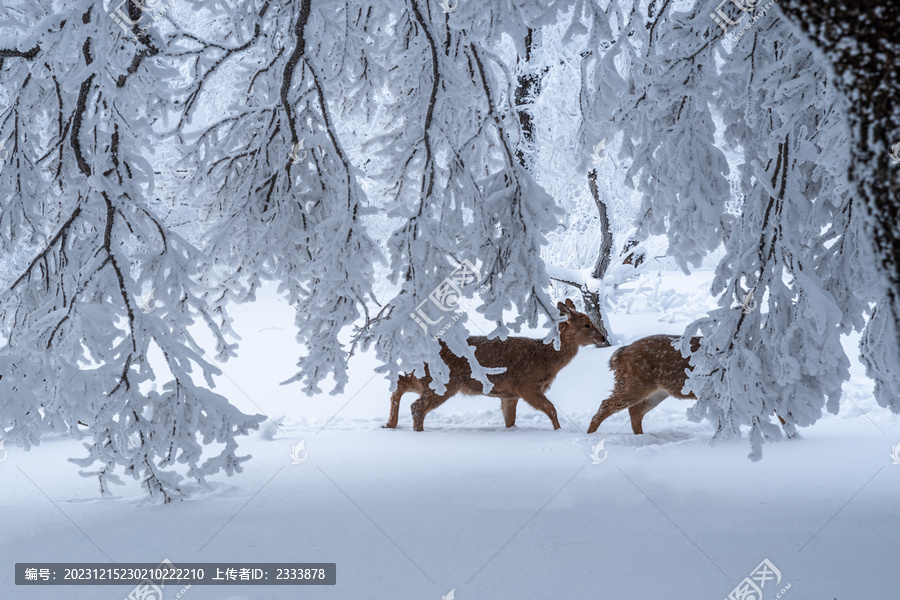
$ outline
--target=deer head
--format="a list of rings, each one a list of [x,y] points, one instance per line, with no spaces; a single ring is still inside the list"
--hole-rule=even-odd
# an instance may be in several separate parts
[[[559,323],[560,335],[562,339],[569,339],[578,346],[594,345],[598,347],[607,347],[611,346],[606,338],[597,328],[589,316],[576,310],[575,306],[571,299],[566,299],[565,304],[559,301],[557,305],[561,317],[566,317],[566,320]]]

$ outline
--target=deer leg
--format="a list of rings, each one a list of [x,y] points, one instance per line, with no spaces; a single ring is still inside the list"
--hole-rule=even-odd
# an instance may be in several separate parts
[[[642,425],[642,420],[644,415],[643,406],[644,406],[642,401],[641,403],[634,405],[629,408],[629,412],[631,420],[631,424],[634,434],[637,435],[643,434]]]
[[[398,385],[398,387],[396,391],[391,394],[391,402],[390,413],[388,421],[382,428],[396,428],[399,416],[399,407],[401,398],[405,390]]]
[[[506,427],[509,428],[515,426],[516,416],[516,411],[518,398],[501,398],[501,405]]]
[[[398,379],[396,389],[391,396],[391,404],[390,413],[388,421],[382,428],[394,428],[398,425],[399,411],[399,407],[402,396],[408,391],[417,391],[421,392],[424,388],[422,381],[415,377],[410,375],[401,375]]]
[[[601,404],[601,406],[592,419],[592,420],[586,433],[594,433],[599,427],[604,420],[616,412],[622,409],[612,409],[611,405],[608,404],[608,399]]]
[[[654,388],[651,388],[643,386],[638,388],[626,386],[626,385],[617,380],[612,393],[607,399],[602,402],[597,412],[592,419],[592,420],[586,433],[594,433],[602,422],[610,416],[628,407],[639,404],[654,392]]]
[[[775,411],[776,418],[777,416],[782,426],[784,426],[786,423],[785,419],[784,419],[779,415]]]
[[[411,409],[414,427],[414,431],[424,431],[424,419],[427,414],[442,404],[451,397],[459,390],[448,388],[445,393],[441,395],[436,394],[433,390],[429,389],[424,390],[419,398],[411,404]]]
[[[642,420],[645,414],[654,408],[669,396],[663,389],[652,394],[648,397],[640,402],[629,407],[629,412],[631,419],[631,423],[634,434],[638,435],[643,434],[642,425]]]
[[[781,424],[783,430],[786,423],[786,422],[784,418],[783,418],[775,412],[775,414],[778,418]],[[796,430],[795,433],[791,434],[786,434],[786,435],[788,439],[792,439],[796,437]]]
[[[539,391],[534,391],[524,395],[521,397],[532,407],[545,413],[552,423],[554,430],[557,430],[561,428],[559,424],[555,407],[543,393]]]

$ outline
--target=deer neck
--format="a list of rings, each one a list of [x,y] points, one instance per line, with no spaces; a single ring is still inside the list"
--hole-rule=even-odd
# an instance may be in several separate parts
[[[552,344],[547,345],[556,362],[560,365],[560,369],[570,362],[574,358],[578,351],[579,347],[577,343],[573,340],[571,335],[567,335],[566,331],[560,332],[560,346],[559,350],[554,349]]]

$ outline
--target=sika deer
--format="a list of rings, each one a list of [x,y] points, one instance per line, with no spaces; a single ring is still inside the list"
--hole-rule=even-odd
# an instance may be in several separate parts
[[[693,394],[686,395],[682,393],[690,363],[672,343],[680,337],[671,335],[655,335],[642,338],[615,351],[609,361],[610,368],[615,372],[614,388],[610,397],[603,401],[592,420],[587,432],[592,434],[607,417],[628,407],[631,418],[632,429],[635,434],[642,434],[642,420],[645,414],[654,408],[670,395],[680,399],[697,399]],[[691,352],[699,350],[700,337],[693,337],[691,341]]]
[[[689,358],[685,358],[672,344],[681,336],[665,335],[654,335],[640,339],[615,351],[608,362],[615,374],[614,392],[601,404],[586,433],[593,433],[606,418],[628,407],[634,434],[642,434],[642,420],[645,414],[657,406],[670,395],[680,399],[697,399],[693,392],[685,396],[682,392],[690,366]],[[691,353],[696,352],[700,345],[700,337],[692,337],[691,342]],[[786,424],[786,420],[775,412],[782,426]],[[795,433],[786,433],[788,438],[793,438]]]
[[[400,400],[405,391],[420,392],[420,396],[411,406],[415,431],[422,431],[425,416],[457,393],[471,395],[486,395],[499,398],[507,427],[514,426],[516,403],[520,397],[535,409],[545,413],[551,421],[554,429],[560,428],[555,407],[544,395],[560,370],[574,358],[580,346],[591,345],[606,347],[610,345],[588,316],[576,310],[573,302],[568,298],[565,304],[558,302],[557,307],[566,320],[558,324],[560,335],[560,350],[555,350],[552,344],[544,344],[541,340],[522,337],[509,337],[505,340],[474,336],[468,338],[469,345],[475,347],[475,355],[479,363],[486,367],[506,367],[505,372],[488,376],[493,384],[492,392],[485,394],[482,383],[472,377],[470,366],[466,358],[455,356],[442,341],[440,357],[451,369],[445,393],[439,395],[430,388],[431,378],[426,364],[426,376],[420,379],[412,374],[400,375],[396,390],[391,397],[391,410],[387,428],[393,428],[397,426]]]

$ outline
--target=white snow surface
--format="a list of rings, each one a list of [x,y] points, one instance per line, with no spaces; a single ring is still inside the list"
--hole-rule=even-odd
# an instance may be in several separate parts
[[[591,417],[613,386],[607,362],[615,348],[583,348],[547,393],[559,411],[562,430],[553,432],[549,420],[520,401],[517,428],[506,430],[497,399],[456,396],[426,418],[424,433],[413,432],[409,408],[414,394],[404,396],[398,430],[381,429],[389,411],[389,382],[375,374],[372,353],[354,356],[346,394],[303,396],[298,384],[278,385],[293,374],[299,349],[293,338],[293,313],[270,286],[254,304],[234,307],[235,329],[243,337],[238,358],[224,364],[216,388],[243,411],[284,418],[273,439],[257,434],[241,439],[241,453],[254,456],[236,477],[214,476],[211,489],[197,491],[187,500],[167,505],[150,504],[136,482],[114,488],[115,498],[100,499],[96,479],[81,477],[67,458],[84,454],[77,440],[48,439],[28,453],[12,446],[0,467],[0,599],[121,600],[134,586],[14,586],[14,562],[264,562],[333,562],[338,565],[336,586],[193,586],[185,591],[167,585],[165,600],[224,600],[304,598],[438,600],[453,590],[457,600],[547,599],[722,600],[766,558],[782,572],[780,583],[768,582],[762,600],[772,600],[788,584],[786,600],[875,600],[897,598],[900,468],[889,455],[900,440],[900,418],[877,405],[856,354],[857,335],[843,338],[852,364],[838,415],[827,415],[794,439],[766,443],[762,461],[750,462],[748,439],[710,444],[712,424],[687,421],[689,402],[669,398],[644,418],[644,436],[632,435],[626,411],[606,420],[595,435],[584,434]],[[621,303],[610,317],[619,344],[653,333],[677,333],[713,305],[698,300],[697,290],[707,289],[712,274],[664,273],[646,301]],[[307,461],[293,465],[290,449],[304,439]],[[589,454],[602,439],[607,459],[595,465]],[[687,301],[673,306],[673,292]]]

